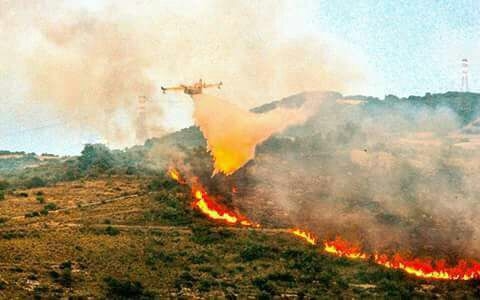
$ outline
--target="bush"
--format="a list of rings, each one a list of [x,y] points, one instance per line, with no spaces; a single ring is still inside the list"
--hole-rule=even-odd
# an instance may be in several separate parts
[[[257,244],[250,244],[245,247],[245,248],[241,250],[240,255],[241,259],[244,261],[251,261],[262,258],[270,257],[272,249],[263,245]]]
[[[150,293],[145,291],[141,283],[137,281],[119,280],[112,277],[105,277],[104,281],[106,285],[106,294],[107,298],[114,299],[153,299],[153,297]]]
[[[188,272],[183,272],[175,281],[175,287],[178,289],[182,289],[180,288],[186,287],[190,288],[194,286],[193,285],[197,280]]]
[[[294,276],[290,273],[286,272],[276,272],[268,275],[267,278],[268,280],[277,281],[290,282],[294,282],[295,280]]]
[[[8,231],[0,234],[0,238],[8,240],[18,238],[22,238],[26,236],[26,233],[21,231]]]
[[[201,225],[196,226],[192,226],[192,235],[191,240],[199,244],[208,244],[217,242],[223,240],[232,236],[231,232],[227,230],[218,229],[214,230],[209,226]]]
[[[208,279],[201,279],[198,285],[198,290],[201,292],[206,292],[210,291],[212,287],[216,285],[216,282],[212,280]]]
[[[38,177],[34,176],[36,177],[33,177],[26,182],[25,185],[28,188],[34,188],[43,187],[47,184],[46,183],[42,178]]]
[[[5,200],[5,195],[3,190],[0,190],[0,201],[3,200]]]
[[[71,268],[63,268],[62,272],[59,277],[56,281],[65,287],[71,287],[73,281]]]
[[[44,206],[44,210],[51,211],[56,210],[59,208],[55,205],[57,204],[51,203],[49,203]]]
[[[171,179],[167,179],[164,177],[159,177],[155,178],[150,182],[148,186],[149,190],[154,191],[163,190],[165,189],[169,190],[177,186],[177,183]]]
[[[37,202],[41,204],[44,204],[45,202],[44,196],[42,195],[37,195],[36,198]]]
[[[29,218],[38,217],[40,216],[40,213],[35,211],[33,212],[29,212],[25,214],[25,218]]]
[[[5,190],[10,186],[9,182],[4,180],[0,180],[0,190]]]
[[[259,277],[252,280],[252,284],[260,290],[260,291],[265,292],[270,295],[274,294],[275,292],[274,286],[265,278],[261,278]]]
[[[204,264],[209,262],[210,261],[208,256],[202,253],[198,253],[200,254],[196,254],[189,257],[189,262],[193,264]]]
[[[147,255],[146,264],[150,266],[154,266],[157,261],[161,261],[164,264],[168,264],[174,262],[175,258],[175,254],[171,253],[168,253],[164,251],[161,251],[157,252],[152,252]]]
[[[128,175],[133,175],[138,174],[138,172],[137,168],[136,168],[132,166],[128,166],[125,172],[127,176]]]
[[[116,228],[112,226],[107,226],[105,230],[105,232],[106,234],[111,236],[115,236],[119,234],[120,234],[120,233],[119,229]]]

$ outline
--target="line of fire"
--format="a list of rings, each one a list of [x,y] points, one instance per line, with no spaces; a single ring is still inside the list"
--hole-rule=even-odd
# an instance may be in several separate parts
[[[401,270],[411,275],[422,278],[444,280],[471,280],[480,278],[480,263],[474,260],[467,261],[462,259],[455,265],[447,265],[446,260],[436,260],[417,258],[406,258],[399,254],[390,255],[378,253],[369,254],[362,251],[361,247],[343,239],[339,235],[333,240],[326,240],[321,243],[319,239],[313,232],[299,228],[285,228],[281,231],[292,235],[304,241],[313,247],[319,247],[326,253],[339,257],[355,260],[363,260],[368,261],[386,268]],[[262,226],[259,224],[250,220],[245,216],[232,211],[225,206],[217,202],[214,197],[210,196],[196,179],[194,184],[190,187],[193,200],[192,207],[200,211],[204,216],[220,225],[237,226],[248,227],[254,229],[261,230]],[[188,185],[188,181],[184,179],[180,173],[176,168],[173,167],[168,170],[168,176],[179,184]]]

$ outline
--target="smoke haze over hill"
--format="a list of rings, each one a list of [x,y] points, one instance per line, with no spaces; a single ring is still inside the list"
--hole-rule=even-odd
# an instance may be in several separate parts
[[[204,2],[201,6],[192,2],[166,6],[149,2],[122,3],[105,1],[93,10],[58,1],[2,2],[3,27],[0,31],[4,50],[14,51],[16,56],[2,55],[2,68],[9,78],[23,84],[25,88],[3,97],[20,98],[13,113],[20,114],[25,110],[17,105],[42,105],[42,117],[53,115],[72,124],[76,131],[89,131],[102,137],[115,146],[131,145],[134,139],[137,96],[149,96],[149,127],[151,136],[163,135],[165,128],[161,128],[163,114],[168,114],[169,107],[158,93],[159,85],[186,83],[202,78],[212,81],[222,80],[225,84],[223,95],[245,108],[293,93],[309,89],[344,90],[363,77],[361,62],[352,60],[358,56],[341,43],[326,35],[315,39],[285,37],[282,32],[290,7],[266,2],[251,5],[241,2],[227,3],[219,1]]]

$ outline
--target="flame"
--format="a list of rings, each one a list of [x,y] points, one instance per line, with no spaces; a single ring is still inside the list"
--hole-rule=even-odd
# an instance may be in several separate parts
[[[339,237],[332,241],[328,241],[324,243],[324,250],[329,253],[342,257],[346,257],[352,259],[366,259],[371,258],[377,264],[392,269],[398,269],[417,277],[431,279],[466,280],[468,280],[480,278],[480,263],[473,261],[468,263],[464,260],[460,260],[455,266],[447,267],[445,260],[438,260],[434,261],[427,259],[413,258],[415,259],[405,259],[399,253],[391,257],[384,254],[377,254],[370,256],[360,250],[360,248],[353,245]]]
[[[477,279],[480,278],[480,263],[472,260],[469,264],[466,260],[461,260],[454,266],[447,266],[445,260],[440,260],[432,261],[428,259],[421,259],[417,258],[412,260],[408,260],[397,254],[390,258],[385,255],[374,255],[373,258],[376,263],[385,267],[393,269],[399,269],[418,277],[434,279],[465,280]]]
[[[246,217],[236,213],[223,206],[218,203],[211,197],[208,194],[202,187],[191,187],[193,195],[195,200],[192,204],[192,206],[198,209],[205,215],[209,218],[215,220],[225,222],[225,223],[234,225],[237,224],[244,226],[255,227],[260,227],[260,225],[250,221]],[[170,168],[167,172],[170,177],[176,181],[181,184],[186,184],[178,170],[174,168]]]
[[[178,170],[174,168],[170,168],[167,173],[172,179],[180,183],[183,183],[183,181],[180,174]]]
[[[291,229],[287,231],[291,233],[293,233],[292,234],[301,238],[308,242],[308,243],[312,245],[316,245],[317,241],[317,240],[313,234],[307,231],[296,228],[295,229]]]
[[[228,210],[229,209],[221,205],[216,202],[203,190],[197,189],[194,194],[195,200],[193,206],[197,208],[204,214],[211,219],[216,220],[223,221],[230,224],[239,224],[245,226],[250,226],[259,227],[259,225],[251,222],[245,217]]]
[[[360,248],[352,245],[348,242],[338,237],[333,241],[328,241],[324,242],[324,250],[329,253],[334,254],[338,256],[345,257],[352,259],[366,259],[367,257],[366,253],[361,252]]]
[[[458,280],[463,280],[480,279],[480,263],[476,261],[470,261],[460,260],[455,266],[447,266],[445,260],[439,260],[433,261],[429,259],[413,258],[415,259],[406,259],[397,253],[391,257],[384,254],[379,254],[369,255],[365,253],[358,247],[339,237],[332,241],[326,241],[323,243],[325,252],[341,257],[345,257],[351,259],[360,259],[364,260],[369,259],[377,264],[387,268],[400,270],[417,277],[431,279]],[[260,227],[260,225],[252,222],[245,217],[229,210],[229,209],[219,204],[212,198],[201,188],[192,188],[194,198],[193,207],[198,209],[209,218],[215,220],[234,225],[239,225],[251,227]],[[303,239],[311,245],[317,245],[317,239],[313,233],[297,228],[287,230],[288,232]],[[172,168],[167,171],[169,176],[181,184],[186,184],[177,169]]]
[[[212,201],[211,201],[206,192],[199,191],[198,189],[195,193],[195,198],[196,200],[193,205],[210,218],[216,220],[221,220],[233,224],[237,223],[239,221],[238,217],[228,211],[228,210]]]

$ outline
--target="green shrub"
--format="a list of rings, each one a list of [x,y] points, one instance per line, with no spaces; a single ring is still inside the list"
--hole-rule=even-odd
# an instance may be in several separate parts
[[[153,299],[152,294],[146,291],[141,283],[137,281],[121,280],[116,279],[112,277],[105,277],[104,281],[106,285],[106,294],[107,298],[114,299]]]
[[[115,236],[119,234],[120,234],[120,233],[119,229],[116,228],[112,226],[107,226],[105,230],[105,232],[106,234],[111,236]]]
[[[208,279],[203,279],[199,281],[198,286],[198,290],[201,292],[206,292],[210,291],[212,287],[216,285],[216,282],[212,280]]]
[[[36,199],[38,203],[43,204],[45,203],[45,199],[43,195],[38,195],[37,193]]]
[[[0,190],[6,190],[10,185],[8,181],[4,180],[0,180]]]
[[[29,218],[38,217],[40,216],[40,213],[36,211],[32,211],[34,212],[29,212],[25,214],[25,218]]]
[[[128,166],[125,172],[128,175],[133,175],[138,174],[138,172],[137,168],[136,168],[132,166]]]
[[[171,253],[168,253],[164,251],[155,252],[151,251],[153,252],[148,253],[147,257],[146,264],[153,267],[158,260],[164,264],[168,264],[174,262],[175,258],[175,254]]]
[[[45,205],[44,208],[45,210],[50,211],[57,210],[58,208],[56,204],[52,203],[49,203]]]
[[[267,277],[268,280],[275,281],[292,282],[296,281],[295,280],[294,276],[290,273],[286,272],[276,272],[269,274]]]
[[[59,265],[60,269],[68,269],[66,268],[70,269],[72,268],[72,264],[71,261],[67,260],[69,261],[66,261],[62,263]]]
[[[232,233],[230,231],[221,229],[212,230],[211,226],[199,225],[195,225],[197,226],[192,226],[192,235],[191,240],[199,244],[208,244],[218,242],[231,237]]]
[[[168,178],[162,177],[159,177],[155,178],[150,182],[148,186],[149,190],[153,191],[164,190],[170,190],[178,185],[174,180]]]
[[[43,187],[47,184],[46,183],[42,178],[36,176],[31,178],[25,183],[25,186],[28,188],[34,188]]]
[[[10,240],[11,239],[18,238],[22,238],[26,236],[26,233],[21,231],[6,231],[8,232],[4,232],[0,235],[2,239]]]
[[[240,252],[240,256],[243,261],[251,261],[262,258],[271,257],[272,253],[272,249],[269,247],[263,245],[257,244],[250,244],[243,248]]]
[[[39,285],[34,288],[33,293],[34,299],[42,299],[45,297],[42,297],[43,294],[48,292],[49,289],[48,286],[44,285]]]
[[[63,286],[66,287],[71,287],[73,281],[71,268],[64,268],[61,273],[57,281],[59,283]]]
[[[0,201],[3,200],[5,200],[5,195],[3,190],[0,190]]]
[[[268,279],[264,278],[257,277],[252,280],[252,284],[260,290],[260,291],[265,292],[270,295],[274,294],[275,293],[275,289],[272,283],[269,282]]]
[[[193,264],[204,264],[209,262],[210,261],[208,256],[204,254],[200,253],[201,254],[196,254],[189,257],[189,262]]]
[[[178,289],[185,287],[191,288],[197,280],[188,272],[183,272],[175,281],[175,287]]]

